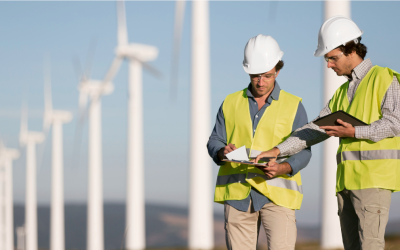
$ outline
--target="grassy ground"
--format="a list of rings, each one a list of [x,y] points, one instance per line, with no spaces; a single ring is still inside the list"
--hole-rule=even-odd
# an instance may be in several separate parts
[[[400,236],[388,236],[390,237],[386,237],[386,239],[385,250],[400,250]],[[308,243],[302,243],[296,244],[296,250],[322,250],[319,246],[319,242],[310,242]],[[187,248],[153,248],[151,249],[147,249],[150,250],[187,250]],[[268,250],[266,247],[260,246],[256,249],[259,250]],[[213,250],[226,250],[225,246],[220,248],[216,248]]]
[[[400,236],[390,236],[385,238],[386,242],[385,246],[385,250],[400,250]],[[314,243],[309,243],[297,244],[295,249],[298,250],[322,250],[319,245],[319,242],[312,242]],[[267,250],[267,248],[262,248],[259,250]]]

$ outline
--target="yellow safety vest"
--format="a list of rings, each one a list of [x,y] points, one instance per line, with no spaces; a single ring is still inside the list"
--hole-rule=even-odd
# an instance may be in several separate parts
[[[264,113],[259,122],[253,137],[253,131],[252,120],[250,116],[249,105],[246,89],[234,93],[227,96],[222,107],[224,114],[227,138],[227,142],[235,144],[237,148],[244,146],[249,149],[249,157],[254,157],[264,151],[270,150],[275,146],[282,142],[291,134],[293,122],[301,99],[282,90],[281,89],[278,101],[273,100],[271,104]],[[216,184],[214,201],[222,203],[226,200],[242,200],[248,197],[252,186],[276,204],[285,207],[292,209],[300,209],[303,196],[302,189],[301,175],[298,173],[292,177],[285,175],[278,176],[272,179],[267,179],[266,175],[260,170],[254,166],[236,163],[226,163],[220,167]]]
[[[366,139],[346,138],[341,138],[340,144],[337,154],[337,177],[336,192],[340,192],[344,189],[353,190],[357,190],[371,188],[380,188],[395,191],[400,191],[400,137],[392,137],[375,142]],[[362,80],[357,89],[351,104],[349,104],[347,93],[349,82],[344,83],[335,93],[328,106],[332,112],[342,110],[369,124],[382,118],[381,104],[384,96],[395,76],[400,80],[400,75],[396,72],[388,68],[374,66]]]

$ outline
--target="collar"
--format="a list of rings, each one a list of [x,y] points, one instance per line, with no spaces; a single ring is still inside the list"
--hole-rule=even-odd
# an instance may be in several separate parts
[[[350,81],[353,79],[363,79],[365,76],[373,66],[371,61],[368,57],[368,59],[364,60],[352,70],[352,72],[351,77],[347,76],[344,76]]]
[[[271,103],[270,98],[272,98],[274,100],[278,100],[279,98],[281,88],[280,87],[277,81],[275,81],[274,84],[275,85],[274,88],[271,93],[267,100],[267,102]],[[246,95],[247,93],[247,97],[255,99],[254,98],[254,97],[250,90],[252,86],[251,83],[248,84]]]

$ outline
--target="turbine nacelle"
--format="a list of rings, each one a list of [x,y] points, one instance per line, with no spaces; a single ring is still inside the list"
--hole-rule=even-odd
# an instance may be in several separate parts
[[[156,59],[158,55],[158,48],[154,46],[133,43],[131,44],[118,46],[115,50],[116,56],[122,58],[135,59],[144,62],[151,61]]]
[[[85,80],[80,83],[80,84],[78,88],[79,92],[84,95],[89,96],[92,98],[97,97],[104,95],[108,95],[112,93],[114,90],[114,86],[112,82],[108,82],[104,83],[103,81],[95,80]]]
[[[30,143],[38,144],[43,142],[45,138],[44,134],[42,132],[30,131],[21,131],[20,134],[20,144],[22,145],[26,145]]]
[[[15,149],[7,148],[3,145],[1,145],[0,150],[0,159],[9,159],[14,160],[18,158],[19,158],[20,154],[19,150]]]
[[[44,116],[45,122],[46,123],[51,124],[55,122],[58,122],[67,123],[71,121],[73,116],[71,112],[62,110],[52,110],[50,111],[46,111]]]

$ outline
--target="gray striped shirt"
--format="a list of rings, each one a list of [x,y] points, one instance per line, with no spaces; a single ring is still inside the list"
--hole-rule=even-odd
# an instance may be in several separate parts
[[[368,126],[355,126],[355,138],[362,139],[367,139],[376,142],[389,137],[400,135],[400,85],[395,75],[391,84],[384,96],[381,104],[382,118],[372,123]],[[330,137],[325,133],[326,132],[313,123],[314,120],[332,113],[329,107],[329,100],[328,102],[317,118],[316,118],[311,122],[298,129],[286,140],[277,146],[281,152],[280,155],[285,156],[295,154],[303,149],[323,141]],[[370,59],[366,59],[353,69],[351,77],[347,77],[349,81],[349,88],[347,94],[350,105],[361,81],[373,66]]]

